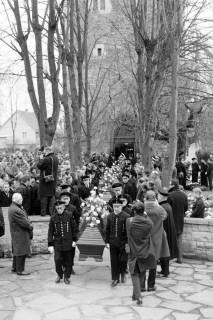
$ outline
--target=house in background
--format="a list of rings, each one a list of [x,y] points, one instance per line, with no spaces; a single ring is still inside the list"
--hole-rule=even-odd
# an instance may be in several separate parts
[[[17,110],[4,124],[0,126],[0,149],[30,149],[39,146],[39,130],[37,120],[33,112],[30,112],[26,110],[24,111]]]

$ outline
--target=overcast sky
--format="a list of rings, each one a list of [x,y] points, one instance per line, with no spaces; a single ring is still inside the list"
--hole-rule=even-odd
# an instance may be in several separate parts
[[[17,105],[18,109],[22,110],[26,110],[32,111],[30,100],[28,95],[25,77],[22,76],[18,77],[1,76],[0,91],[1,96],[0,103],[0,125],[11,115],[10,100],[10,94],[12,91],[13,97],[13,102],[17,101]],[[24,74],[23,61],[20,61],[20,57],[18,55],[5,45],[1,42],[0,59],[0,73],[11,73]],[[6,34],[1,31],[5,30],[8,32],[9,28],[6,16],[5,16],[1,1],[0,2],[0,10],[1,18],[0,33],[0,37]],[[202,16],[208,19],[213,19],[213,0],[209,0],[209,7]],[[213,29],[213,22],[209,22],[208,27]],[[194,2],[198,3],[203,0],[197,0]],[[13,108],[15,111],[15,102]],[[21,4],[23,0],[20,0],[20,4]],[[6,0],[3,1],[6,3]],[[12,14],[9,15],[12,16]]]

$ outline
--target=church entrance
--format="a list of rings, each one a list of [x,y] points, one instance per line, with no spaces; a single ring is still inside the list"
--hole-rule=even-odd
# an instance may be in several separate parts
[[[114,153],[116,160],[120,155],[122,152],[128,159],[130,155],[131,156],[134,157],[135,155],[136,150],[135,149],[135,133],[134,128],[133,128],[128,125],[122,124],[120,127],[116,128],[115,132],[114,133]]]

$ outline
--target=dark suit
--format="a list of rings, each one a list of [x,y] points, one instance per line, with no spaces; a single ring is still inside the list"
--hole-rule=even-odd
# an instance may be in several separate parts
[[[171,206],[172,208],[175,226],[178,244],[178,261],[181,262],[183,253],[182,252],[182,236],[184,224],[184,221],[185,213],[188,209],[188,200],[186,194],[178,189],[177,189],[168,194],[170,195],[168,197],[168,202]]]
[[[37,166],[40,171],[39,193],[41,204],[41,215],[44,216],[48,214],[52,215],[55,196],[56,188],[57,177],[58,165],[58,158],[52,153],[46,156],[38,162]],[[50,175],[53,174],[54,180],[54,181],[49,182],[45,182],[44,176]]]

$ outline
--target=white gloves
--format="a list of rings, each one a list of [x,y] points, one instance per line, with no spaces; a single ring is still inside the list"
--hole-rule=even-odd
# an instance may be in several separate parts
[[[48,247],[48,250],[51,255],[54,251],[54,248],[55,247],[52,246]]]
[[[108,242],[106,245],[107,250],[108,249],[109,249],[110,246]]]
[[[72,245],[72,247],[76,247],[76,242],[73,242]]]

